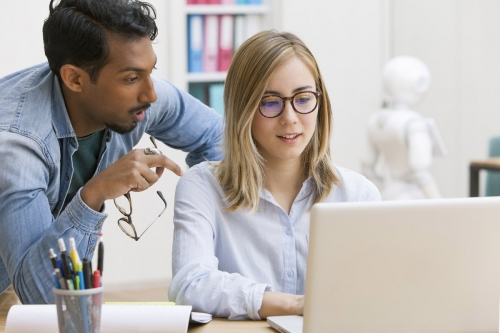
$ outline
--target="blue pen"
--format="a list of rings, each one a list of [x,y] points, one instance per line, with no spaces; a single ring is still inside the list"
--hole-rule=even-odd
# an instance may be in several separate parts
[[[57,267],[55,270],[54,268],[54,273],[56,276],[59,283],[60,290],[61,289],[68,289],[66,282],[62,275],[60,270]]]
[[[63,272],[63,267],[62,260],[60,259],[56,259],[57,268],[61,271],[59,272]]]
[[[85,284],[83,271],[81,270],[77,272],[78,276],[79,276],[80,286],[80,290],[84,290],[85,288]]]
[[[60,286],[61,288],[59,281],[55,272],[53,272],[52,275],[53,275],[54,285],[56,289],[61,289]]]

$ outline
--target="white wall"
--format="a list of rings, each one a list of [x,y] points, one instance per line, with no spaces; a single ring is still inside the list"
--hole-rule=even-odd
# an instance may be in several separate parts
[[[385,55],[383,47],[385,33],[381,21],[384,14],[384,2],[368,0],[332,1],[309,0],[305,9],[303,1],[282,1],[282,29],[297,34],[306,44],[315,56],[325,81],[331,101],[334,115],[334,132],[332,142],[332,155],[335,163],[359,171],[361,153],[365,147],[365,124],[370,113],[380,106],[380,66]]]
[[[429,66],[433,79],[428,93],[422,102],[416,109],[425,115],[436,118],[450,151],[450,156],[443,158],[435,159],[432,170],[445,197],[459,197],[468,195],[468,162],[473,159],[481,159],[487,157],[487,147],[489,138],[500,134],[500,20],[500,2],[493,0],[417,0],[393,0],[393,55],[410,54],[419,57]]]
[[[364,134],[366,121],[370,113],[379,107],[381,99],[380,72],[389,55],[410,54],[421,58],[430,68],[433,80],[429,93],[417,109],[424,114],[436,118],[451,152],[449,157],[436,159],[432,169],[445,197],[467,196],[467,166],[469,159],[486,157],[487,139],[498,132],[500,113],[496,109],[500,102],[500,67],[495,60],[500,59],[500,23],[499,19],[500,2],[491,0],[349,0],[309,0],[306,4],[301,0],[274,0],[275,28],[294,32],[305,41],[317,58],[328,88],[334,111],[333,159],[335,163],[360,171],[359,162],[365,147]],[[141,282],[168,283],[171,277],[171,254],[173,199],[177,177],[167,172],[155,188],[163,191],[169,204],[167,212],[137,243],[122,234],[115,221],[120,217],[111,202],[106,205],[110,216],[104,226],[106,245],[106,263],[105,278],[108,286]],[[10,10],[0,11],[0,76],[45,60],[42,39],[41,28],[48,11],[48,0],[24,0],[10,3]],[[172,64],[168,59],[176,32],[168,22],[168,8],[178,8],[178,0],[151,0],[157,9],[160,34],[154,47],[158,57],[157,75],[168,79],[170,71],[186,64]],[[153,219],[162,205],[152,189],[144,193],[134,195],[134,219],[139,229]],[[183,164],[184,154],[163,147],[164,152],[178,163]],[[144,147],[151,145],[145,137],[139,146]]]

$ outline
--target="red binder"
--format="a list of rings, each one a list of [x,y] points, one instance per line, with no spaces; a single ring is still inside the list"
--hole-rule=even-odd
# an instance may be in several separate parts
[[[204,37],[203,64],[203,72],[214,72],[218,70],[218,52],[219,46],[218,40],[219,20],[217,15],[204,15]]]
[[[219,18],[219,36],[218,69],[220,71],[228,71],[232,58],[233,54],[233,49],[234,15],[221,15]]]

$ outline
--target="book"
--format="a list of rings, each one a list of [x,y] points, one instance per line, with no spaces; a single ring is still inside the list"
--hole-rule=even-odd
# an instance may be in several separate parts
[[[149,305],[166,306],[164,305],[170,306],[174,306],[177,304],[174,302],[153,302],[150,301],[146,302],[106,302],[103,304],[112,305]],[[212,319],[212,315],[207,313],[195,312],[191,312],[190,323],[207,323],[211,321]]]
[[[228,71],[232,58],[233,54],[233,29],[234,15],[220,15],[219,18],[219,39],[218,62],[218,71]]]
[[[218,67],[218,31],[219,21],[217,15],[204,15],[204,38],[203,61],[203,72],[216,72]]]
[[[208,88],[206,83],[189,83],[188,88],[188,90],[191,95],[199,100],[205,104],[208,105]]]
[[[224,89],[224,84],[222,83],[213,83],[215,84],[210,84],[209,89],[209,106],[214,109],[215,109],[218,114],[224,115],[224,103],[223,99]]]
[[[212,320],[211,314],[194,313],[191,306],[138,304],[123,305],[115,304],[103,304],[102,307],[100,333],[128,332],[141,333],[158,333],[162,332],[177,333],[186,333],[190,321],[193,317],[201,320],[195,322],[202,323],[206,323]],[[47,333],[51,333],[58,332],[58,324],[56,306],[52,305],[14,305],[9,311],[6,322],[5,333],[24,333],[28,332]]]
[[[189,15],[188,18],[188,72],[203,72],[203,19],[202,15]]]

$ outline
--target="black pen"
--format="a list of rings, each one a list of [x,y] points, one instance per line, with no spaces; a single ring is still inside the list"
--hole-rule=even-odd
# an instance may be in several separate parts
[[[59,238],[58,241],[58,243],[61,254],[66,254],[66,249],[64,241],[62,238]]]
[[[82,266],[84,279],[85,289],[91,289],[92,287],[92,274],[91,261],[87,258],[83,258],[82,261]]]
[[[52,248],[50,248],[49,251],[50,258],[54,269],[59,268],[57,264],[57,256]]]
[[[64,278],[66,279],[71,278],[70,272],[69,271],[69,267],[67,261],[67,256],[65,244],[63,239],[59,237],[58,242],[58,243],[60,251],[60,255],[62,263],[62,270],[61,272]]]
[[[101,271],[100,272],[101,278],[103,275],[103,265],[104,249],[103,238],[102,233],[99,233],[99,237],[98,254],[98,265],[97,270]]]

